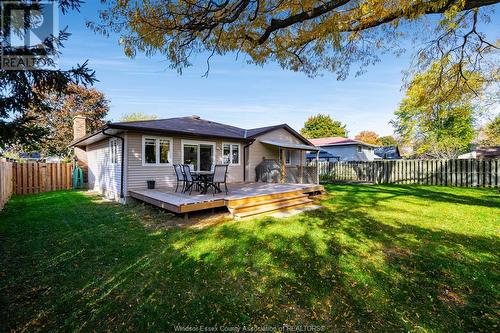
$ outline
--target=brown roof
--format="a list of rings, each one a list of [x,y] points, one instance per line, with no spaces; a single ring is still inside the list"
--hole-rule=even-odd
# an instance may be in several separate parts
[[[182,117],[165,119],[127,122],[118,122],[108,124],[109,128],[128,130],[153,131],[184,134],[199,136],[212,136],[224,138],[244,139],[245,130],[240,128],[202,119],[193,115],[192,117]]]
[[[479,147],[475,149],[476,154],[476,158],[493,158],[500,157],[500,146],[491,146],[487,147],[483,146],[484,147]]]
[[[95,132],[89,134],[72,142],[70,146],[76,145],[93,136],[100,133],[105,129],[124,130],[161,133],[187,135],[193,136],[222,138],[243,140],[250,141],[256,137],[265,133],[281,128],[285,129],[298,138],[305,144],[310,145],[314,145],[286,124],[277,125],[251,129],[246,129],[202,119],[196,116],[190,117],[183,117],[153,120],[108,123],[102,128]]]

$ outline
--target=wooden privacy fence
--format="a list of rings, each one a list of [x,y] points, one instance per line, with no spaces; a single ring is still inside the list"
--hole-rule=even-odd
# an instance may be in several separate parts
[[[73,167],[71,163],[48,163],[29,162],[25,163],[13,163],[12,169],[13,185],[13,190],[15,194],[26,194],[35,193],[68,189],[72,189],[72,173]]]
[[[13,192],[12,179],[12,173],[13,169],[12,167],[13,163],[1,160],[0,161],[0,209],[2,209],[11,196]]]
[[[410,184],[418,184],[452,186],[475,187],[499,187],[500,179],[500,159],[477,160],[475,159],[452,159],[448,160],[398,160],[363,162],[354,161],[350,162],[335,162],[319,161],[319,168],[320,176],[323,180],[336,181],[361,181],[377,183]]]

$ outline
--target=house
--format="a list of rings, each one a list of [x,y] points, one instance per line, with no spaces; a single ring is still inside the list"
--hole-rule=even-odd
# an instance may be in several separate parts
[[[148,180],[154,180],[157,188],[170,188],[175,186],[176,180],[173,164],[190,164],[198,171],[210,170],[213,164],[228,164],[228,183],[248,183],[257,181],[256,169],[265,161],[270,160],[278,161],[282,167],[279,181],[283,183],[315,183],[319,180],[315,174],[313,178],[305,165],[305,155],[307,151],[318,150],[306,139],[286,124],[250,129],[244,129],[203,119],[197,116],[142,121],[109,123],[93,133],[86,133],[86,118],[77,116],[74,120],[74,139],[70,145],[75,148],[75,156],[88,175],[88,187],[99,192],[109,198],[115,199],[126,198],[130,193],[145,190]]]
[[[458,156],[458,159],[487,159],[500,158],[500,146],[479,146],[472,151]]]
[[[360,141],[342,137],[326,137],[324,138],[310,139],[310,142],[333,156],[338,156],[340,161],[374,161],[377,157],[374,151],[377,146]]]
[[[386,147],[381,147],[375,148],[374,152],[376,156],[382,159],[387,160],[391,160],[400,159],[402,158],[400,154],[400,152],[398,146],[384,146]]]

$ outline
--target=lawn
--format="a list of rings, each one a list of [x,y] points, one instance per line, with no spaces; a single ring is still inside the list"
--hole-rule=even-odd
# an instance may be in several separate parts
[[[104,201],[83,192],[59,192],[13,197],[0,216],[0,331],[72,330],[173,331],[175,325],[231,326],[320,325],[327,331],[498,331],[500,288],[500,196],[498,190],[412,186],[327,185],[328,194],[322,201],[324,209],[282,219],[268,218],[185,227],[162,227],[170,215],[139,205],[126,207]]]

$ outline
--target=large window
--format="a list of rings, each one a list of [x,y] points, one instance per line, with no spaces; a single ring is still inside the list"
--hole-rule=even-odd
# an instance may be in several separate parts
[[[240,163],[240,144],[237,144],[223,143],[223,164],[239,165]]]
[[[172,163],[172,140],[169,138],[158,137],[148,136],[143,136],[143,165],[168,165]]]
[[[114,139],[110,139],[109,143],[110,149],[110,160],[112,164],[116,164],[118,161],[118,146],[117,139],[113,138]]]
[[[186,140],[182,140],[182,163],[185,164],[192,165],[193,169],[197,171],[210,171],[215,163],[215,143],[211,142],[198,141]]]

